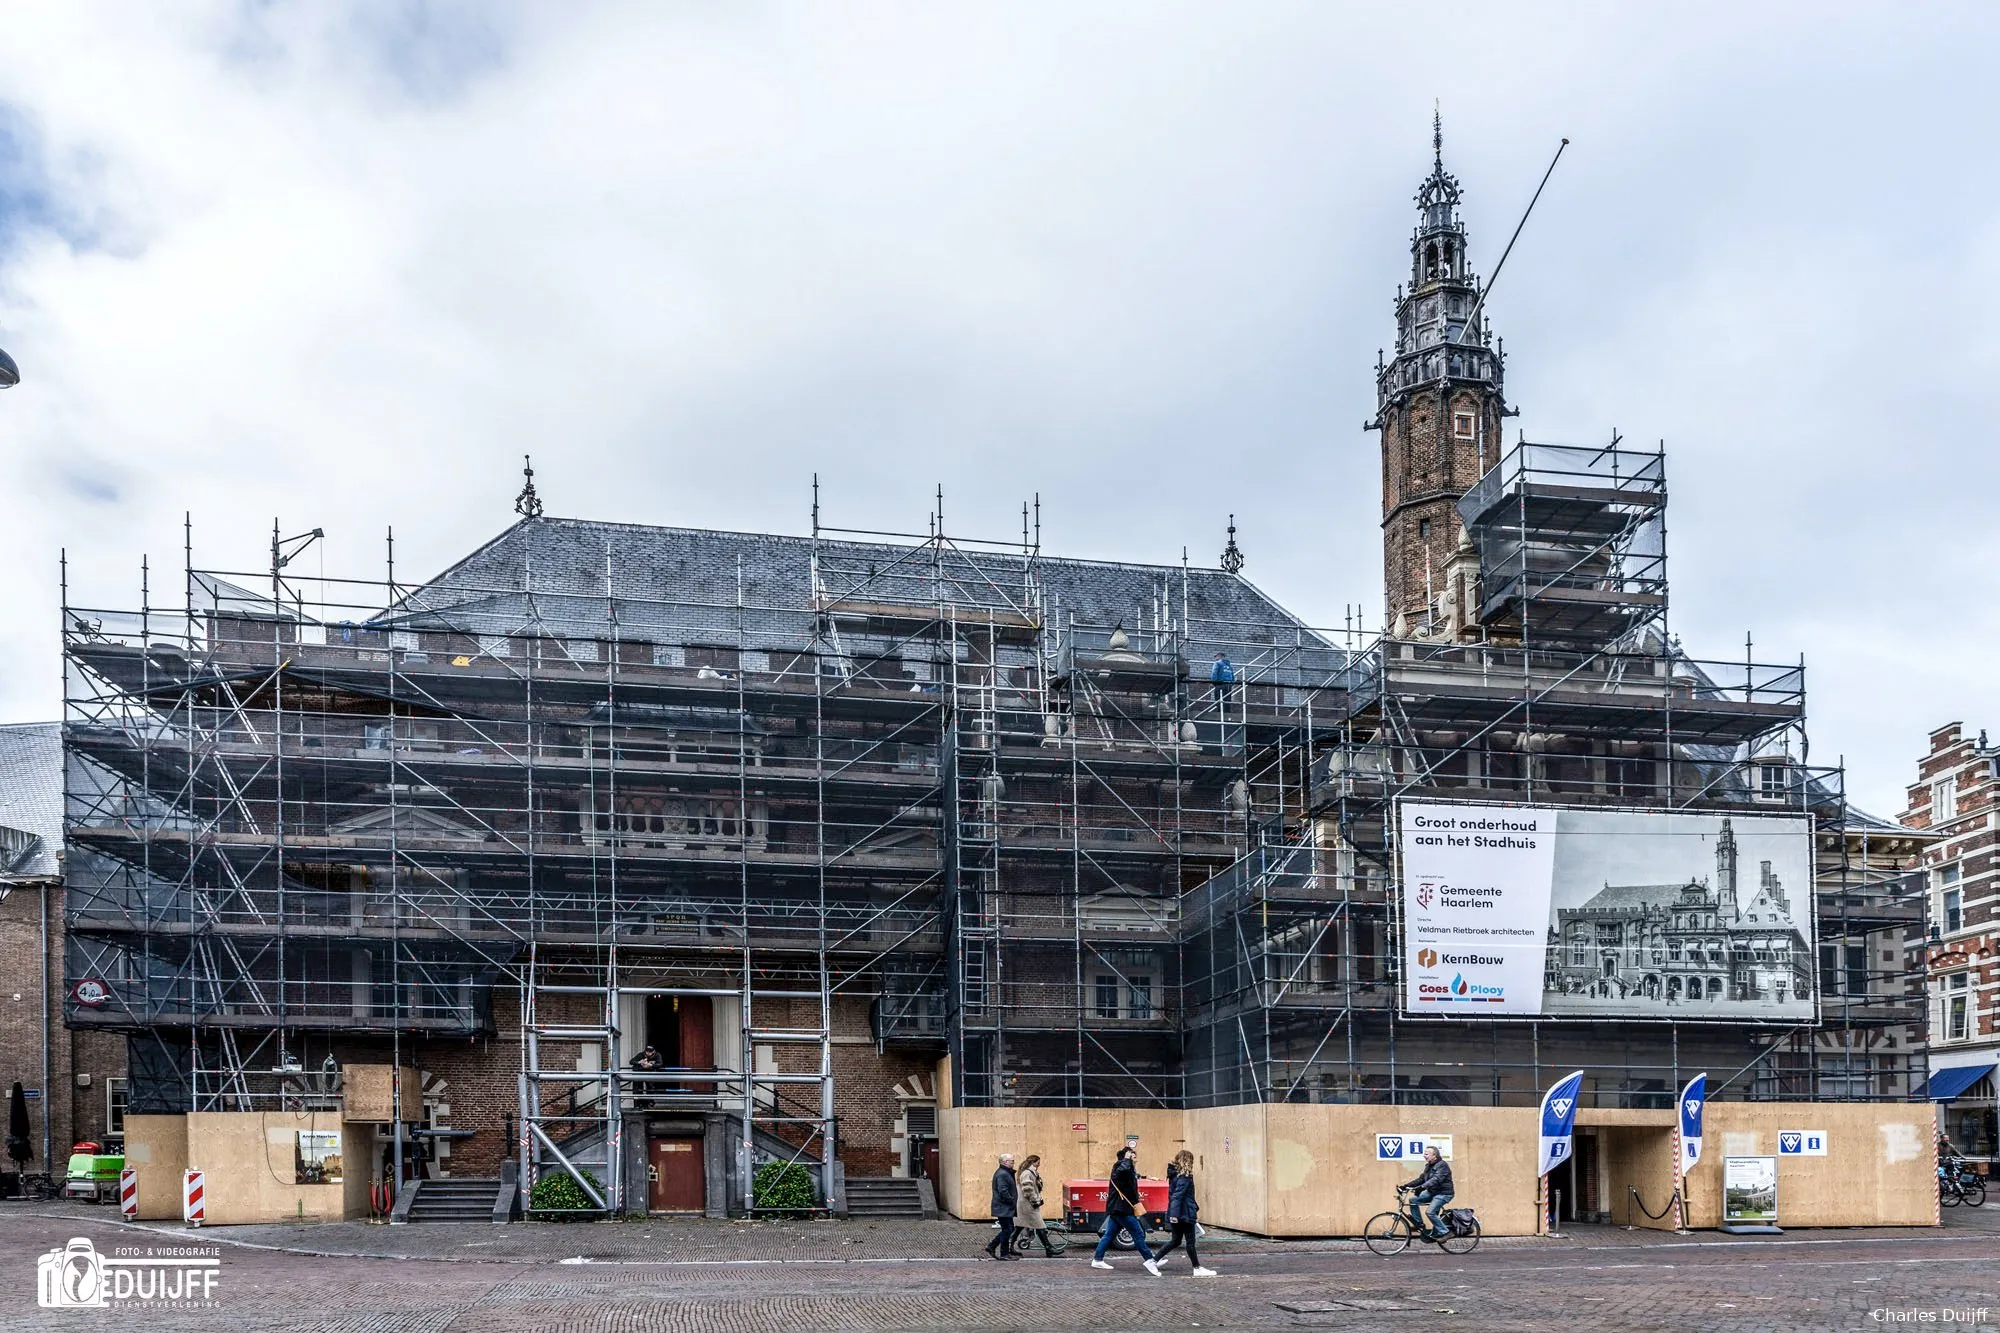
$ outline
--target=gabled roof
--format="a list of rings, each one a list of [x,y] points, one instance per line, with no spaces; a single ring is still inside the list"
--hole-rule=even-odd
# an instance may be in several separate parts
[[[1689,886],[1689,881],[1667,884],[1609,885],[1586,901],[1576,910],[1595,911],[1614,911],[1648,907],[1665,908],[1678,901],[1682,891]]]
[[[665,645],[733,645],[739,640],[752,649],[803,648],[812,635],[813,557],[820,556],[822,583],[831,594],[877,570],[887,579],[900,568],[902,591],[922,589],[932,567],[922,547],[552,518],[522,520],[412,593],[389,614],[402,626],[448,628],[489,635],[534,633],[556,637],[609,638],[614,610],[618,636]],[[1035,565],[1049,624],[1123,625],[1136,634],[1163,603],[1176,618],[1186,605],[1191,658],[1225,651],[1255,675],[1255,646],[1270,643],[1275,657],[1297,663],[1304,645],[1306,674],[1320,677],[1345,665],[1341,652],[1245,579],[1219,569],[1041,557]],[[1019,593],[1025,563],[1019,554],[953,547],[942,562],[942,582],[957,599],[977,602]]]
[[[60,723],[0,724],[0,882],[15,879],[57,878],[61,873],[60,855],[63,844],[63,761]]]

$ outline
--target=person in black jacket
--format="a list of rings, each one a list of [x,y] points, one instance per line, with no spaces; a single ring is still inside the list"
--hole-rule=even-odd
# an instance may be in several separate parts
[[[992,1178],[990,1210],[999,1227],[997,1238],[986,1247],[987,1253],[996,1260],[1012,1260],[1020,1258],[1011,1252],[1015,1228],[1014,1223],[1018,1205],[1018,1191],[1012,1154],[1001,1154],[998,1160],[998,1166]]]
[[[1135,1149],[1129,1145],[1120,1149],[1108,1182],[1106,1206],[1106,1221],[1092,1261],[1092,1268],[1107,1269],[1113,1267],[1104,1257],[1115,1234],[1121,1229],[1130,1230],[1145,1267],[1153,1276],[1162,1276],[1157,1261],[1146,1241],[1144,1224],[1137,1215],[1141,1207]]]
[[[1158,1261],[1164,1262],[1170,1253],[1185,1242],[1194,1276],[1214,1276],[1214,1271],[1201,1265],[1196,1247],[1198,1207],[1193,1174],[1194,1156],[1184,1148],[1168,1166],[1169,1196],[1167,1218],[1172,1228],[1171,1240],[1158,1253]]]
[[[1436,1241],[1446,1234],[1441,1211],[1455,1198],[1451,1166],[1443,1160],[1436,1147],[1428,1147],[1424,1154],[1425,1168],[1416,1179],[1406,1183],[1402,1188],[1413,1192],[1408,1202],[1407,1213],[1419,1238],[1426,1241]],[[1430,1206],[1430,1224],[1426,1227],[1422,1209],[1427,1202]]]

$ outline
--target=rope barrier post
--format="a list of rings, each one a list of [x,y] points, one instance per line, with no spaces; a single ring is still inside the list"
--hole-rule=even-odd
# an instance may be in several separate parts
[[[1550,1228],[1547,1234],[1551,1238],[1565,1238],[1559,1229],[1561,1212],[1562,1190],[1556,1189],[1551,1191]]]

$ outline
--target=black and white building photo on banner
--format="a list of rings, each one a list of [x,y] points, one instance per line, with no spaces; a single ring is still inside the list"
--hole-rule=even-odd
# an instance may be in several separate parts
[[[1811,1018],[1814,1008],[1810,837],[1803,819],[1780,817],[1406,803],[1401,809],[1403,906],[1408,961],[1404,1008],[1410,1013],[1465,1017],[1499,1014],[1731,1018],[1758,1021]]]

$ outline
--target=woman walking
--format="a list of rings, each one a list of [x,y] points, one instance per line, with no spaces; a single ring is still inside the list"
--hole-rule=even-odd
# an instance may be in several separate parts
[[[1169,1195],[1167,1217],[1172,1229],[1171,1239],[1158,1253],[1157,1259],[1163,1263],[1169,1254],[1185,1241],[1194,1276],[1214,1276],[1216,1272],[1201,1265],[1196,1248],[1198,1207],[1193,1172],[1194,1157],[1190,1151],[1182,1150],[1168,1167]]]
[[[1136,1149],[1129,1144],[1119,1149],[1108,1181],[1106,1223],[1090,1265],[1096,1269],[1109,1269],[1113,1266],[1104,1257],[1115,1235],[1122,1231],[1129,1232],[1142,1259],[1142,1265],[1153,1277],[1161,1276],[1157,1261],[1146,1240],[1144,1223],[1138,1214],[1141,1206],[1136,1161]]]
[[[1017,1232],[1032,1232],[1041,1245],[1046,1257],[1055,1257],[1057,1252],[1051,1242],[1042,1212],[1044,1186],[1039,1170],[1039,1154],[1030,1154],[1022,1163],[1017,1176],[1018,1195]]]

